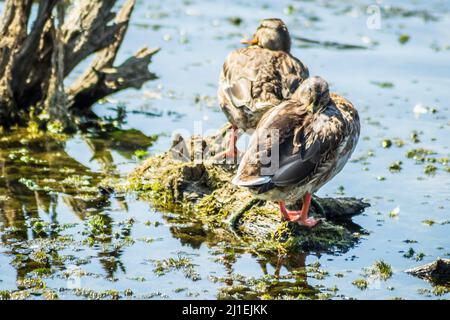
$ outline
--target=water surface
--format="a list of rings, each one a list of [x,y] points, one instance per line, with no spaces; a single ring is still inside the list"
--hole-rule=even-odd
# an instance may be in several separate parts
[[[139,0],[118,63],[144,45],[162,48],[149,67],[160,79],[148,83],[140,90],[126,90],[95,106],[94,111],[109,124],[102,134],[92,130],[67,137],[41,137],[22,131],[2,136],[0,155],[0,287],[3,295],[33,298],[108,298],[201,299],[257,297],[388,299],[392,298],[425,299],[450,298],[443,289],[404,273],[406,269],[450,255],[449,221],[450,189],[449,157],[450,133],[449,105],[450,97],[450,4],[446,1],[381,1],[380,29],[368,29],[366,9],[376,1],[291,1],[263,2],[186,0],[156,3]],[[352,160],[338,176],[317,193],[322,196],[353,196],[367,199],[372,206],[363,214],[352,220],[364,230],[361,241],[348,251],[319,255],[307,252],[286,258],[259,256],[213,241],[201,224],[172,213],[160,212],[134,195],[116,197],[105,192],[99,195],[97,183],[105,177],[125,177],[140,161],[137,156],[144,150],[157,155],[168,148],[173,130],[194,131],[194,122],[200,121],[204,130],[220,127],[226,121],[216,102],[216,83],[226,53],[240,46],[239,41],[243,36],[250,36],[261,18],[280,17],[287,23],[292,36],[318,40],[322,45],[293,39],[293,53],[308,66],[312,75],[320,75],[330,82],[332,90],[344,95],[358,107],[362,122],[362,135]],[[385,280],[366,274],[365,268],[370,268],[379,259],[392,266],[393,276]],[[368,286],[365,290],[352,283],[365,278]],[[331,42],[361,46],[365,48],[334,46]],[[418,150],[427,149],[423,157]]]

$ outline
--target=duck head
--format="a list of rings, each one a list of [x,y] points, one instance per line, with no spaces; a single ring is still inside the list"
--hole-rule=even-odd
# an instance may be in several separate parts
[[[300,102],[304,106],[306,106],[308,113],[316,113],[321,111],[329,104],[330,100],[329,87],[327,81],[320,77],[316,76],[305,79],[301,84],[294,93],[290,99]]]
[[[291,39],[287,28],[283,21],[275,18],[265,19],[261,21],[260,25],[254,35],[252,40],[242,40],[241,43],[252,45],[257,45],[263,48],[272,50],[277,51],[281,50],[289,53],[291,46]]]

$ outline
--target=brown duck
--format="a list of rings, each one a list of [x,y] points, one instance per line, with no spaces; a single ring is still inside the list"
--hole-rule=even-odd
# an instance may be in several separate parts
[[[243,40],[242,43],[251,45],[234,51],[229,54],[224,63],[219,82],[218,97],[220,105],[232,125],[232,132],[229,150],[219,155],[234,158],[238,128],[244,131],[255,129],[263,114],[283,101],[290,98],[302,81],[309,76],[308,68],[300,61],[290,54],[291,40],[287,27],[281,19],[263,19],[252,40]]]
[[[308,218],[311,195],[341,171],[353,152],[359,138],[360,126],[358,112],[348,100],[334,93],[329,93],[328,83],[320,77],[313,77],[305,80],[296,91],[289,101],[284,102],[267,112],[260,121],[240,164],[236,175],[232,182],[237,185],[250,188],[260,198],[279,202],[280,209],[283,217],[289,221],[295,221],[302,225],[313,227],[317,222],[314,218]],[[284,202],[293,203],[302,198],[303,202],[301,211],[288,211]]]

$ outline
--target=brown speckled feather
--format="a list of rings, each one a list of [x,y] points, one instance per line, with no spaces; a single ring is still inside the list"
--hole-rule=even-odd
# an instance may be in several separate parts
[[[262,115],[270,108],[277,105],[284,100],[289,99],[302,81],[309,76],[308,69],[297,59],[284,51],[275,51],[255,46],[234,50],[226,59],[221,73],[218,92],[219,102],[229,121],[236,126],[245,130],[255,128]]]
[[[277,198],[281,194],[286,197],[293,193],[300,198],[303,192],[314,192],[338,173],[343,167],[352,153],[358,139],[360,129],[358,113],[350,102],[336,94],[330,93],[331,102],[324,110],[318,113],[308,113],[305,107],[298,102],[293,100],[285,102],[268,112],[261,120],[239,167],[238,172],[233,182],[239,185],[250,187],[261,193],[267,192],[274,194],[268,198]],[[271,138],[266,135],[273,130],[279,131],[279,144],[272,144]],[[277,162],[276,157],[271,157],[272,162],[268,163],[265,157],[276,151],[277,146],[279,156],[278,161],[279,165],[273,165]],[[269,191],[277,188],[277,192]],[[296,192],[289,192],[294,188]]]

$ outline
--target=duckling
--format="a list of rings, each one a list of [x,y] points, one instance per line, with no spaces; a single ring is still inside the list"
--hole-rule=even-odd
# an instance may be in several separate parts
[[[262,20],[252,39],[240,41],[250,46],[230,52],[224,63],[219,82],[218,97],[221,108],[232,125],[232,132],[228,150],[220,154],[216,158],[228,157],[234,158],[236,154],[237,129],[245,131],[255,129],[259,121],[265,112],[285,100],[290,98],[303,80],[310,76],[308,68],[299,60],[290,54],[291,44],[291,38],[287,28],[282,20],[272,18]]]
[[[311,227],[317,225],[317,220],[308,217],[308,213],[312,195],[342,170],[356,146],[360,132],[360,123],[358,113],[354,106],[346,99],[335,93],[330,93],[328,83],[321,77],[312,77],[307,79],[302,83],[289,100],[282,103],[267,112],[261,120],[252,136],[249,146],[242,159],[232,183],[238,186],[249,188],[259,198],[278,202],[282,217],[289,221],[294,221],[304,226]],[[286,202],[293,204],[303,198],[301,211],[290,211],[286,209]]]

